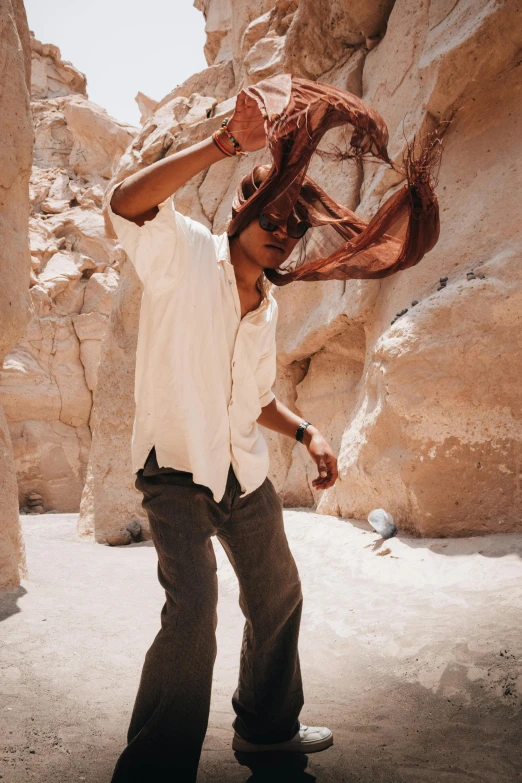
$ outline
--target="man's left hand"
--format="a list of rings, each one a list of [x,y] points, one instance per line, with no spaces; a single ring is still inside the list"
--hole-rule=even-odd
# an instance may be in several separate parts
[[[305,431],[303,441],[309,453],[317,465],[319,472],[318,477],[312,481],[312,486],[318,490],[324,490],[330,488],[334,484],[338,477],[337,459],[328,443],[318,430],[309,426]]]

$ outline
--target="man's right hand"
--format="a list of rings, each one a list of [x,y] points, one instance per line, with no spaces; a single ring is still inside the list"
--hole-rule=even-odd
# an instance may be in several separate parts
[[[231,133],[241,146],[242,150],[246,152],[252,152],[261,149],[266,146],[266,136],[263,117],[256,101],[250,97],[242,90],[237,97],[235,111],[228,123],[228,127]]]
[[[157,212],[157,206],[194,176],[224,157],[210,136],[204,140],[155,162],[126,178],[115,191],[112,197],[111,206],[115,213],[141,226],[145,221],[153,219]],[[263,118],[256,102],[242,91],[238,94],[235,112],[229,122],[229,129],[245,152],[260,150],[267,144]],[[233,146],[223,133],[223,143],[233,153]]]

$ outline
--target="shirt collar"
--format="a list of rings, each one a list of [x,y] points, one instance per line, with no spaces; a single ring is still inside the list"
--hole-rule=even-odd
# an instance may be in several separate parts
[[[234,268],[231,262],[230,248],[228,235],[226,231],[217,236],[217,260],[229,265],[231,274],[233,275],[235,281],[235,273]],[[272,306],[273,294],[269,291],[268,295],[258,309],[250,313],[249,315],[256,316],[264,314],[267,309]]]
[[[230,249],[228,236],[226,232],[217,235],[217,259],[220,261],[226,261],[231,264]]]

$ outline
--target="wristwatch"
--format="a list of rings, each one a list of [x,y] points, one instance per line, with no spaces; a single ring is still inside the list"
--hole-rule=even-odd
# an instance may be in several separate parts
[[[311,426],[311,423],[307,421],[303,420],[297,429],[296,434],[296,440],[300,442],[303,442],[303,438],[304,434],[305,431],[308,426]]]

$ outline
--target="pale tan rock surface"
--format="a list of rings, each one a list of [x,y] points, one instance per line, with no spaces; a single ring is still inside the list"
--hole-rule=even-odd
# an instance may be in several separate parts
[[[141,114],[140,121],[143,125],[153,114],[158,102],[143,93],[139,91],[136,96],[135,99]]]
[[[387,20],[396,0],[301,0],[288,30],[286,46],[287,51],[286,70],[303,77],[315,79],[332,67],[350,51],[366,43],[366,38],[378,38],[385,33]]]
[[[31,52],[32,56],[31,69],[31,94],[34,100],[60,97],[73,94],[81,94],[86,95],[86,77],[73,66],[70,62],[62,60],[59,48],[51,44],[43,44],[31,35]]]
[[[96,176],[108,180],[113,175],[117,162],[134,136],[134,129],[119,123],[107,114],[104,109],[91,102],[81,98],[75,97],[64,104],[64,113],[65,121],[73,137],[73,146],[69,160],[70,167],[77,176]]]
[[[180,85],[175,88],[157,103],[156,111],[173,99],[179,97],[184,97],[188,98],[195,93],[199,95],[213,97],[219,103],[230,97],[234,92],[235,78],[232,63],[228,60],[209,67],[193,75]]]
[[[23,3],[19,0],[0,0],[0,54],[3,75],[1,90],[0,133],[0,320],[2,327],[0,331],[0,368],[6,355],[21,336],[30,318],[30,302],[28,293],[31,265],[28,243],[29,192],[28,188],[31,165],[33,138],[29,101],[30,75],[30,53],[29,34]],[[19,524],[16,476],[11,439],[6,418],[0,401],[0,587],[17,585],[25,570],[25,557]]]
[[[514,380],[522,370],[517,310],[521,292],[520,261],[522,246],[518,207],[506,194],[520,190],[521,77],[514,64],[522,39],[521,9],[514,4],[459,4],[447,13],[415,3],[397,2],[389,19],[387,33],[381,44],[368,55],[363,73],[364,95],[388,120],[391,137],[390,149],[396,156],[404,143],[402,123],[410,105],[413,110],[406,123],[407,135],[431,122],[422,107],[437,116],[462,95],[462,107],[449,133],[439,182],[442,228],[439,244],[417,268],[382,282],[372,319],[367,326],[367,363],[358,401],[343,437],[340,456],[341,479],[335,490],[341,514],[366,515],[368,507],[385,506],[404,527],[423,534],[456,535],[472,531],[517,529],[521,526],[517,455],[520,449],[520,396]],[[366,172],[361,210],[369,213],[391,183],[385,176]],[[384,68],[393,52],[401,51],[395,70]],[[390,326],[396,312],[408,307],[410,311]],[[439,277],[449,277],[446,289],[437,291]],[[486,278],[467,279],[470,269]]]
[[[439,244],[417,267],[384,280],[296,284],[277,290],[279,310],[277,394],[285,403],[320,427],[339,454],[340,479],[335,487],[320,495],[310,485],[315,472],[304,447],[267,432],[271,455],[271,477],[287,505],[314,505],[319,512],[365,518],[372,508],[383,507],[393,514],[400,528],[423,536],[520,529],[519,455],[521,446],[519,320],[521,233],[517,194],[520,188],[522,78],[518,64],[522,38],[521,8],[519,3],[461,2],[324,0],[279,0],[254,6],[241,0],[197,0],[206,18],[208,67],[163,98],[121,160],[113,182],[157,159],[204,138],[233,107],[233,95],[244,85],[285,69],[346,89],[365,98],[381,112],[390,130],[390,155],[400,162],[408,139],[425,132],[454,107],[461,107],[448,133],[439,182],[442,230]],[[138,516],[145,523],[130,469],[130,436],[133,414],[133,358],[128,349],[135,344],[139,306],[139,283],[126,262],[100,367],[96,407],[99,418],[80,518],[81,530],[100,539],[124,530],[129,519]],[[177,208],[218,232],[225,229],[238,180],[254,163],[265,159],[262,153],[246,161],[224,161],[193,179],[176,197]],[[316,158],[309,173],[335,197],[369,218],[401,179],[383,166],[333,163]],[[310,257],[329,252],[333,239],[326,229],[307,237],[306,252]],[[321,146],[346,145],[347,130],[331,131]],[[438,291],[441,276],[448,283]]]
[[[106,236],[100,209],[104,191],[117,162],[135,134],[135,130],[117,122],[101,108],[87,99],[85,77],[61,58],[59,49],[31,38],[32,59],[33,117],[36,140],[30,191],[32,211],[30,222],[31,277],[24,280],[31,307],[31,320],[7,355],[0,376],[0,396],[4,405],[14,449],[20,508],[26,509],[31,491],[39,492],[43,510],[78,511],[91,441],[92,394],[96,384],[100,350],[124,253]]]
[[[243,35],[250,24],[270,11],[280,14],[273,7],[288,6],[292,3],[288,0],[279,0],[274,4],[273,0],[261,0],[253,4],[247,0],[195,0],[194,5],[205,15],[207,40],[205,47],[205,55],[209,65],[230,62],[234,70],[236,92],[239,84],[243,82],[245,71],[244,59],[248,54],[243,45]]]

